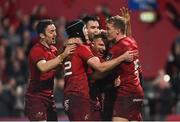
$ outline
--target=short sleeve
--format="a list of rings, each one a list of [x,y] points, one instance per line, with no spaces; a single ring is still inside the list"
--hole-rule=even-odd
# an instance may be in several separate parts
[[[129,38],[125,38],[127,39],[124,39],[120,47],[121,49],[120,48],[121,54],[122,54],[126,52],[127,51],[133,50],[137,50],[137,45],[135,41]]]
[[[30,58],[33,64],[35,64],[39,61],[41,60],[45,60],[46,59],[44,53],[43,49],[42,49],[38,47],[37,48],[33,48],[30,54]]]
[[[78,53],[81,58],[86,61],[91,58],[94,57],[94,56],[88,46],[83,45],[80,45],[79,49],[78,47]]]

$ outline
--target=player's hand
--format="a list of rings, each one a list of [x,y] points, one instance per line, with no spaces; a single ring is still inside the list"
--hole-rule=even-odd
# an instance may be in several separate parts
[[[119,9],[121,10],[120,11],[121,15],[123,18],[125,22],[125,23],[130,22],[130,10],[128,8],[124,7],[123,7]]]
[[[99,30],[99,34],[103,34],[106,35],[107,34],[107,30],[101,29]]]
[[[76,44],[70,44],[72,45],[67,45],[63,53],[64,58],[65,58],[70,55],[73,54],[76,48]]]
[[[80,44],[81,42],[79,38],[71,38],[67,40],[66,41],[65,46],[70,45],[76,44]]]
[[[114,83],[114,87],[119,87],[121,83],[121,80],[119,75],[115,80]]]
[[[138,56],[138,51],[136,50],[132,50],[134,51],[127,51],[123,54],[124,60],[128,62],[132,62],[134,58],[134,57]]]

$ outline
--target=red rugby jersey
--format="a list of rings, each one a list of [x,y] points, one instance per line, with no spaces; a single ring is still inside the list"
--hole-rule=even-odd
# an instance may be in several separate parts
[[[144,94],[143,90],[140,83],[139,74],[139,57],[135,57],[133,61],[134,62],[123,62],[115,68],[117,74],[116,74],[117,76],[120,75],[121,83],[118,89],[118,96],[131,96],[129,95],[143,96]],[[121,55],[125,52],[129,50],[138,50],[138,47],[136,41],[132,38],[126,37],[119,40],[119,41],[112,46],[108,52],[112,54],[112,58],[115,58]]]
[[[64,94],[66,95],[71,94],[80,95],[89,98],[89,89],[88,84],[87,71],[88,67],[87,60],[94,56],[90,50],[89,47],[82,44],[81,44],[79,45],[78,45],[74,53],[68,58],[64,61],[64,71],[65,81]]]
[[[48,48],[43,45],[39,42],[38,43],[34,45],[30,52],[28,57],[29,71],[30,74],[28,86],[26,95],[32,95],[30,96],[38,95],[47,97],[53,95],[54,77],[55,73],[55,69],[44,73],[40,72],[38,68],[37,67],[37,62],[41,60],[45,60],[47,61],[52,59],[56,57],[57,53],[57,51],[56,47],[52,46],[49,47],[51,48]]]

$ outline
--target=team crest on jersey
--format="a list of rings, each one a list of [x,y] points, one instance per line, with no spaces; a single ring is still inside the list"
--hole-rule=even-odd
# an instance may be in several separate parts
[[[108,53],[105,58],[106,61],[110,60],[112,58],[112,54],[110,53]]]
[[[37,112],[35,116],[37,120],[38,119],[42,119],[44,115],[44,113],[42,112]]]
[[[65,111],[68,111],[69,109],[69,99],[68,99],[64,101],[64,107]]]

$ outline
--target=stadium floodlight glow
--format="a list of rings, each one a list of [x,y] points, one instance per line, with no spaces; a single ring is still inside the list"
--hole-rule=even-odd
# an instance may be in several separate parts
[[[156,14],[152,11],[144,11],[146,12],[141,12],[139,18],[140,16],[140,20],[145,23],[151,23],[155,21],[156,19]]]
[[[163,76],[165,77],[163,78],[165,82],[169,82],[170,80],[170,76],[167,74]]]

